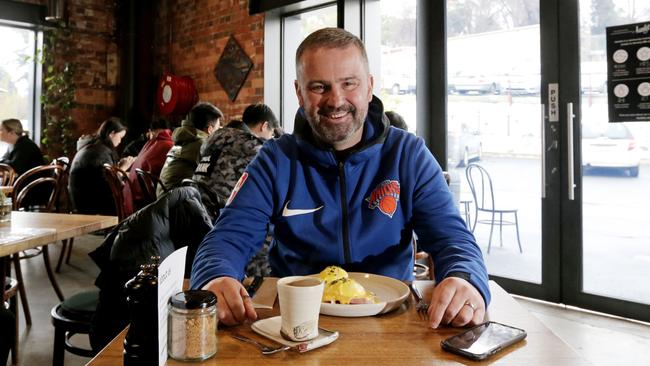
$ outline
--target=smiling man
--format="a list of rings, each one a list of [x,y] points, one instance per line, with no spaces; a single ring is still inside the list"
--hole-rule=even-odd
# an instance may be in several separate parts
[[[326,28],[312,33],[300,45],[296,54],[297,79],[295,85],[300,107],[296,115],[294,133],[266,143],[239,180],[214,228],[206,237],[197,252],[193,266],[191,287],[212,290],[218,296],[218,316],[224,324],[235,324],[257,316],[246,290],[240,283],[247,260],[262,246],[268,223],[274,224],[274,240],[270,248],[269,259],[273,274],[278,277],[318,273],[329,265],[338,265],[349,271],[376,273],[402,280],[413,280],[413,231],[418,235],[420,249],[430,253],[434,259],[437,284],[430,305],[430,325],[436,329],[441,323],[459,326],[481,323],[490,298],[485,267],[480,250],[457,210],[438,164],[420,139],[409,133],[390,127],[380,100],[372,95],[374,79],[369,73],[367,56],[363,44],[357,37],[342,29]]]

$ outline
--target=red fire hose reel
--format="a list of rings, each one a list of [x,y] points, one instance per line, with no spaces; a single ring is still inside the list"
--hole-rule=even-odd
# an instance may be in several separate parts
[[[165,116],[172,115],[179,115],[183,116],[188,113],[190,109],[194,106],[198,100],[198,94],[193,79],[186,76],[177,76],[169,74],[164,74],[158,85],[157,96],[156,102],[161,115]]]

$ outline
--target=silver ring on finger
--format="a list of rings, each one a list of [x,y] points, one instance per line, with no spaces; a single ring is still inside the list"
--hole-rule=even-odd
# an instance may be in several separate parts
[[[464,304],[464,306],[469,306],[472,310],[473,311],[475,312],[476,310],[476,305],[475,305],[469,301],[466,301]]]

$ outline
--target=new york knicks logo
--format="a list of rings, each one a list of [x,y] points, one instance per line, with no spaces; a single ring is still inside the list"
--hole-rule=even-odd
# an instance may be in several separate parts
[[[400,183],[395,180],[386,180],[377,185],[377,186],[372,192],[369,197],[365,199],[368,203],[368,208],[372,209],[379,208],[380,212],[392,218],[397,208],[397,202],[399,201],[400,191]]]

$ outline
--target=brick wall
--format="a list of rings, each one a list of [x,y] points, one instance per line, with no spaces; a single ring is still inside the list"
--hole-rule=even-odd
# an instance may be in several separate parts
[[[200,100],[211,102],[221,109],[228,121],[234,118],[240,118],[245,107],[252,103],[263,101],[263,90],[264,20],[263,15],[248,16],[248,0],[170,0],[159,2],[155,18],[154,55],[155,62],[154,71],[157,76],[167,72],[181,76],[189,76],[193,78],[199,93]],[[253,62],[253,67],[233,103],[214,76],[214,69],[231,34],[236,40]]]

